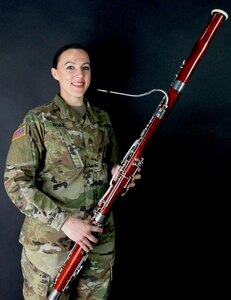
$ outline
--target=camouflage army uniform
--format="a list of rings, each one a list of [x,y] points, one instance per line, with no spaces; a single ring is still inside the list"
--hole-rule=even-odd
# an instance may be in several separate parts
[[[19,240],[23,247],[21,264],[24,280],[23,292],[25,299],[47,299],[47,294],[50,290],[53,281],[73,245],[72,241],[60,230],[68,216],[72,215],[82,219],[88,218],[98,201],[107,190],[111,167],[117,163],[118,157],[118,150],[111,123],[107,113],[93,106],[85,99],[87,109],[85,119],[77,115],[57,94],[53,101],[29,111],[25,117],[23,122],[15,132],[13,136],[6,163],[5,178],[5,188],[10,198],[20,211],[26,215],[20,234]],[[90,253],[89,257],[77,278],[79,283],[78,291],[79,299],[107,299],[108,290],[110,286],[111,268],[114,262],[114,226],[112,214],[106,223],[103,235],[95,247]],[[69,299],[64,294],[61,299]],[[92,291],[92,296],[88,298]]]

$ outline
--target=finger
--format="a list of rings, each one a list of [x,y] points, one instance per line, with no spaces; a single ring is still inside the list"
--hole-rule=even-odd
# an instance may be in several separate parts
[[[101,227],[97,226],[92,226],[91,231],[94,232],[102,233],[103,231],[103,229]]]
[[[135,187],[135,182],[131,182],[127,187],[128,190],[130,187]]]
[[[97,230],[93,231],[87,235],[87,238],[91,241],[95,243],[97,242],[99,238],[99,234],[100,234],[104,231],[100,228],[102,230],[98,231],[95,231]]]
[[[133,180],[140,179],[141,178],[141,174],[136,174],[133,178]]]
[[[86,250],[87,248],[87,251],[92,250],[94,246],[93,245],[88,238],[84,238],[82,241],[84,244]]]
[[[94,242],[92,243],[96,243],[98,240],[98,238],[93,235],[88,235],[87,237],[89,241]]]
[[[122,196],[125,196],[129,189],[129,184],[125,190],[124,188],[124,192],[120,195]]]
[[[84,241],[85,243],[85,247],[86,245],[88,249],[91,250],[92,250],[94,246],[93,245],[89,240],[89,239],[86,238]]]
[[[79,245],[84,251],[89,252],[90,251],[89,247],[87,247],[85,243],[81,241],[78,242]]]

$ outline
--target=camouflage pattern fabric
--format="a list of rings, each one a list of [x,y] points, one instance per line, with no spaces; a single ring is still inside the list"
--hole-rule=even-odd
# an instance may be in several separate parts
[[[71,248],[73,244],[60,229],[68,216],[73,215],[84,220],[89,217],[107,188],[111,167],[118,163],[118,149],[112,126],[107,113],[93,106],[85,99],[87,109],[85,119],[77,115],[57,94],[53,101],[29,111],[13,136],[6,162],[5,176],[4,181],[6,190],[11,200],[25,216],[19,240],[26,250],[30,260],[35,261],[30,257],[36,255],[44,260],[44,255],[57,255],[61,261]],[[94,250],[100,249],[100,258],[105,257],[105,264],[110,265],[113,260],[108,253],[114,253],[114,228],[113,217],[111,216],[106,227],[111,229],[106,230]],[[24,275],[27,271],[26,264],[22,262]],[[102,274],[99,266],[98,275]],[[91,262],[96,265],[97,259]],[[38,277],[43,279],[43,274]],[[47,263],[46,269],[50,268]],[[42,272],[39,265],[38,270]],[[91,298],[95,299],[105,299],[103,298]],[[91,259],[89,255],[89,264]]]
[[[114,260],[114,254],[110,253],[107,256],[107,262],[104,257],[96,254],[91,254],[91,258],[87,261],[83,268],[77,277],[78,281],[74,280],[71,285],[71,289],[65,290],[59,299],[64,300],[68,299],[73,300],[81,299],[82,300],[106,300],[109,295],[111,285]],[[22,257],[21,261],[23,276],[24,277],[23,292],[24,299],[29,300],[46,300],[50,291],[51,291],[53,281],[51,276],[37,268],[28,258],[25,249],[22,253]],[[38,261],[45,261],[45,258],[40,260],[36,253],[33,260]],[[32,258],[32,252],[28,255]],[[57,275],[53,272],[53,276]],[[50,266],[50,259],[49,261],[48,260]]]
[[[112,224],[108,223],[105,227],[105,233],[100,240],[98,245],[91,251],[87,260],[83,266],[83,268],[71,284],[69,289],[65,290],[60,299],[61,300],[71,299],[75,300],[79,299],[84,300],[106,300],[109,294],[112,280],[115,255],[114,242],[114,232]],[[61,253],[49,254],[39,253],[29,250],[23,247],[21,263],[24,280],[23,291],[24,299],[29,300],[45,300],[50,292],[51,292],[54,280],[69,253]]]

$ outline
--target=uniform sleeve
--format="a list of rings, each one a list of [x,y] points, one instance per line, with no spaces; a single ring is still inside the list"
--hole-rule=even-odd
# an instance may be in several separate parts
[[[59,231],[69,214],[65,210],[58,206],[56,204],[52,199],[38,189],[36,185],[36,174],[42,162],[43,151],[42,132],[38,127],[24,122],[15,132],[13,136],[6,160],[6,164],[4,178],[4,183],[6,191],[9,197],[16,206],[23,214],[36,218],[49,225],[53,228]]]
[[[99,116],[101,120],[101,121],[107,129],[108,130],[109,138],[109,143],[107,153],[107,158],[109,170],[111,171],[112,167],[113,167],[119,163],[119,153],[117,140],[115,135],[112,123],[108,113],[106,111],[102,111],[101,109],[101,113]]]
[[[109,155],[110,159],[110,169],[114,166],[118,164],[119,162],[119,156],[118,145],[117,141],[113,128],[110,118],[108,117],[109,122],[110,126],[109,130],[110,142],[110,148],[109,146],[110,151]]]

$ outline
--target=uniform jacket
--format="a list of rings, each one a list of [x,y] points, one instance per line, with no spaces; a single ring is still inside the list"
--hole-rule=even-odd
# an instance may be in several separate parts
[[[55,253],[57,251],[66,251],[70,246],[70,241],[60,229],[66,219],[70,215],[74,215],[79,218],[86,218],[92,211],[108,187],[108,183],[111,167],[118,162],[118,149],[111,122],[107,113],[93,106],[85,99],[87,109],[85,119],[79,116],[57,94],[53,101],[33,109],[28,112],[19,128],[14,133],[7,157],[4,183],[9,197],[22,213],[26,215],[20,235],[20,242],[29,249],[34,251]]]

